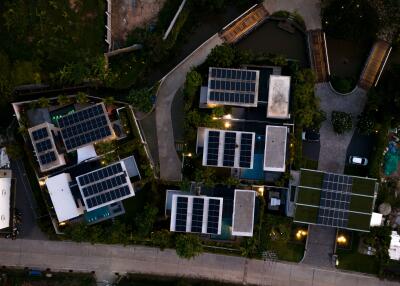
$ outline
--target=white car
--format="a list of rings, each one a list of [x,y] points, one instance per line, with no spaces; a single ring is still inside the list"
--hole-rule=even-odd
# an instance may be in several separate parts
[[[368,163],[368,159],[366,158],[364,158],[356,156],[350,156],[349,159],[349,164],[364,166],[366,166]]]

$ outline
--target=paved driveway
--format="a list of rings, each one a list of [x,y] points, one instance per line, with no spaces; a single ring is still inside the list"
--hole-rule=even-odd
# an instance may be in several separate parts
[[[305,23],[307,30],[322,29],[320,13],[321,9],[321,4],[319,0],[264,0],[264,7],[268,10],[270,14],[272,14],[277,11],[283,10],[286,11],[295,12],[299,13],[302,17]]]
[[[24,267],[31,267],[56,270],[95,271],[98,281],[107,280],[112,280],[117,272],[121,274],[128,272],[192,277],[227,281],[231,282],[275,286],[301,285],[308,286],[312,285],[327,286],[353,286],[360,285],[364,286],[395,285],[399,284],[379,280],[375,277],[332,270],[326,270],[305,265],[257,260],[249,260],[245,258],[212,254],[203,254],[191,260],[184,260],[177,257],[174,250],[168,250],[160,251],[159,249],[139,246],[101,245],[93,245],[86,243],[60,242],[54,241],[25,240],[21,239],[15,241],[0,239],[0,265]]]
[[[307,249],[305,257],[302,262],[305,264],[308,264],[319,267],[333,268],[332,261],[332,255],[334,251],[334,247],[336,236],[336,229],[331,227],[318,226],[314,225],[310,225],[309,228],[307,244]]]
[[[361,113],[364,108],[367,96],[365,91],[358,88],[352,93],[348,95],[340,95],[334,92],[328,83],[321,83],[315,85],[315,91],[320,100],[320,107],[326,112],[327,118],[322,124],[320,131],[320,135],[321,147],[319,157],[319,162],[318,169],[323,171],[343,173],[346,159],[346,152],[354,132],[357,120],[357,116]],[[330,118],[331,118],[331,112],[336,110],[351,113],[353,118],[353,128],[352,130],[341,135],[336,134],[333,130]]]
[[[42,240],[47,239],[46,235],[42,233],[36,222],[37,216],[35,211],[36,207],[36,203],[28,180],[26,174],[22,161],[20,160],[10,162],[13,173],[13,175],[16,179],[16,206],[23,214],[22,219],[22,223],[19,237],[23,238],[38,239]]]
[[[156,121],[158,145],[160,172],[161,179],[169,181],[181,181],[181,163],[175,149],[175,142],[171,117],[171,108],[174,97],[180,87],[184,84],[187,72],[189,72],[191,68],[202,63],[210,52],[212,48],[223,43],[222,39],[216,34],[205,42],[163,78],[157,94],[156,111]]]

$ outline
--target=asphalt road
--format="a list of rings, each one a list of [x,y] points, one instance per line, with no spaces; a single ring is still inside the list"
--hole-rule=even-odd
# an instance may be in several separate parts
[[[359,274],[319,268],[307,265],[247,259],[240,257],[228,256],[206,253],[190,260],[179,259],[174,250],[167,249],[163,251],[154,248],[139,246],[103,245],[92,245],[88,243],[79,243],[55,241],[28,240],[24,239],[14,240],[0,239],[0,266],[32,267],[40,269],[85,271],[95,271],[98,281],[110,281],[116,277],[115,273],[123,274],[127,272],[190,277],[209,279],[247,284],[278,286],[300,285],[309,286],[360,286],[399,285],[395,283],[382,281],[374,277]]]
[[[35,211],[36,207],[36,203],[34,198],[30,184],[27,178],[23,163],[21,160],[11,161],[11,168],[13,172],[13,177],[16,178],[16,207],[23,213],[22,218],[22,223],[19,236],[20,238],[39,239],[44,240],[48,238],[41,232],[36,222],[37,216]]]

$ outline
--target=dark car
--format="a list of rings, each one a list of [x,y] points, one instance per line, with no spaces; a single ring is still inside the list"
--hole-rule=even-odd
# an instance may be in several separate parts
[[[304,130],[302,133],[302,140],[307,141],[315,142],[319,142],[320,140],[320,135],[318,131],[314,130]]]

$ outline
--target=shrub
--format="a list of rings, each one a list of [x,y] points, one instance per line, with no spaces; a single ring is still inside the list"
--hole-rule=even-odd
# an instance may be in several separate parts
[[[360,133],[368,135],[374,132],[375,123],[374,122],[372,119],[372,116],[366,113],[367,112],[362,112],[358,117],[357,127],[360,132]]]
[[[194,257],[202,253],[203,249],[200,239],[198,235],[188,234],[181,234],[176,237],[176,252],[179,257],[189,259]]]
[[[137,90],[133,89],[129,92],[128,99],[129,101],[133,106],[136,110],[147,113],[148,112],[152,109],[153,105],[153,101],[152,99],[154,95],[152,89],[145,88],[143,89]]]
[[[352,119],[351,114],[339,111],[332,111],[331,117],[331,121],[333,126],[334,131],[339,134],[343,134],[343,133],[352,129]]]

